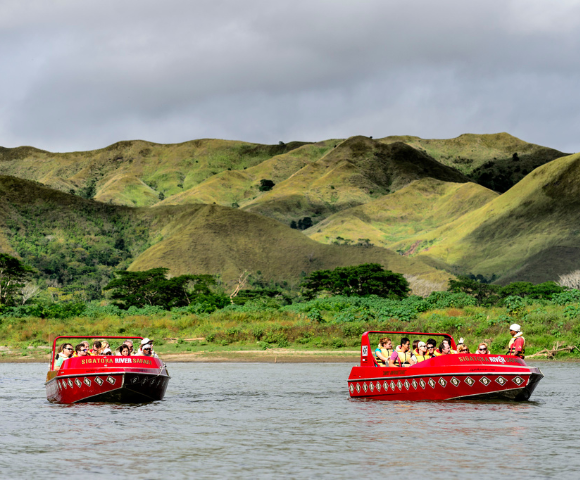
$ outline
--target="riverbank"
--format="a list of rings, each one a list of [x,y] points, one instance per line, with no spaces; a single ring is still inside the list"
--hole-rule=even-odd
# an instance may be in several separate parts
[[[57,319],[0,317],[0,361],[30,361],[44,361],[56,337],[66,335],[85,335],[96,339],[105,335],[146,337],[154,339],[156,351],[166,359],[177,358],[181,361],[292,361],[319,358],[324,360],[352,358],[356,361],[362,333],[366,331],[396,331],[449,333],[457,341],[462,337],[473,353],[480,342],[487,342],[492,354],[503,354],[510,339],[509,328],[510,323],[521,323],[526,342],[527,357],[555,346],[580,346],[580,307],[573,305],[560,306],[534,304],[518,310],[516,315],[508,315],[505,308],[471,307],[436,309],[418,313],[415,318],[404,320],[395,318],[379,319],[364,308],[350,311],[355,316],[345,316],[344,311],[323,310],[298,313],[271,309],[251,312],[237,312],[216,311],[210,314],[187,314],[171,312],[162,312],[151,315],[110,315]],[[580,358],[578,348],[570,353],[558,353],[557,358]],[[371,335],[373,349],[381,335]],[[400,335],[392,335],[393,341],[398,343]],[[110,343],[115,349],[121,341]],[[420,337],[410,334],[411,341]]]
[[[322,351],[311,351],[287,349],[271,349],[266,351],[260,350],[229,350],[188,352],[159,354],[163,361],[169,364],[174,363],[339,363],[358,364],[360,359],[360,350],[352,350],[334,351],[330,350]],[[0,356],[0,363],[50,363],[50,354],[34,352],[26,356],[21,356],[16,352]],[[548,359],[544,357],[537,357],[527,358],[527,362],[544,362],[548,363],[559,362],[575,362],[580,363],[580,357],[564,354],[552,359]]]
[[[205,351],[159,354],[165,363],[193,363],[197,362],[210,363],[335,363],[358,363],[360,354],[358,350],[329,351],[311,351],[287,349],[270,349],[265,351],[261,350],[237,350]],[[48,363],[51,355],[44,352],[32,352],[28,355],[22,357],[16,352],[10,352],[0,356],[0,363]]]

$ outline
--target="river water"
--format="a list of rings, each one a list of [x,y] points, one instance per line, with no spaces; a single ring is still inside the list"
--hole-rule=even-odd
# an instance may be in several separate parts
[[[528,403],[460,401],[452,402],[372,402],[349,399],[346,388],[350,364],[215,364],[181,363],[168,365],[172,378],[164,401],[141,405],[83,404],[66,406],[47,403],[43,384],[47,367],[37,364],[0,364],[0,478],[49,478],[57,480],[68,476],[153,479],[210,478],[386,478],[403,475],[412,479],[493,478],[580,478],[580,380],[580,363],[539,363],[545,377]]]

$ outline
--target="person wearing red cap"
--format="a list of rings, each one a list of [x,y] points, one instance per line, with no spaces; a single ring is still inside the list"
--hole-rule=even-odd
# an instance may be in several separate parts
[[[511,355],[516,356],[523,359],[525,352],[525,340],[521,331],[521,326],[517,324],[513,324],[509,327],[510,329],[510,333],[512,337],[508,345],[508,350],[507,355]]]

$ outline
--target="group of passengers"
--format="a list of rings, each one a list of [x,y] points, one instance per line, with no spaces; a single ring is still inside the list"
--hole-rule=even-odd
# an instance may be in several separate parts
[[[410,341],[407,337],[403,337],[399,346],[393,348],[392,340],[387,337],[381,338],[375,353],[376,362],[379,366],[386,367],[408,367],[437,356],[455,354],[470,354],[469,348],[464,343],[462,338],[457,346],[457,350],[451,349],[451,338],[446,335],[439,345],[434,339],[430,338],[426,342],[415,340],[412,346]],[[481,355],[490,353],[487,344],[483,342],[478,345],[477,353]]]
[[[93,356],[114,355],[108,342],[104,340],[98,340],[93,343],[92,349],[88,341],[84,341],[73,347],[72,343],[63,343],[58,347],[55,358],[55,369],[59,369],[65,361],[70,358],[86,356]],[[126,340],[120,346],[115,349],[114,356],[129,356],[134,355],[143,356],[158,357],[153,348],[153,341],[148,338],[141,339],[140,348],[135,352],[132,340]]]

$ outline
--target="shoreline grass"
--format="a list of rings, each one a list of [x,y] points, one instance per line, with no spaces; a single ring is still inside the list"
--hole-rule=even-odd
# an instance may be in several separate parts
[[[294,311],[269,310],[252,312],[218,310],[210,314],[196,314],[165,312],[149,315],[130,315],[123,317],[105,314],[97,318],[79,317],[64,319],[53,319],[0,317],[0,361],[9,358],[43,357],[47,354],[54,338],[59,335],[89,335],[97,339],[102,335],[144,336],[155,339],[155,350],[162,355],[225,354],[233,352],[277,351],[285,349],[294,352],[330,352],[337,353],[359,350],[361,333],[370,330],[403,331],[449,333],[457,342],[461,336],[473,352],[480,341],[487,341],[493,354],[505,353],[509,338],[508,326],[512,323],[520,323],[526,340],[526,355],[531,355],[558,342],[562,345],[580,345],[580,324],[578,307],[534,304],[519,310],[516,316],[507,316],[505,308],[497,307],[492,308],[474,307],[434,309],[419,313],[416,317],[405,321],[392,318],[378,320],[361,309],[358,316],[351,317],[345,322],[343,312],[321,311],[303,313]],[[558,359],[580,359],[580,352],[558,354]],[[371,339],[374,348],[378,335]],[[398,335],[392,335],[394,342],[398,342]]]

